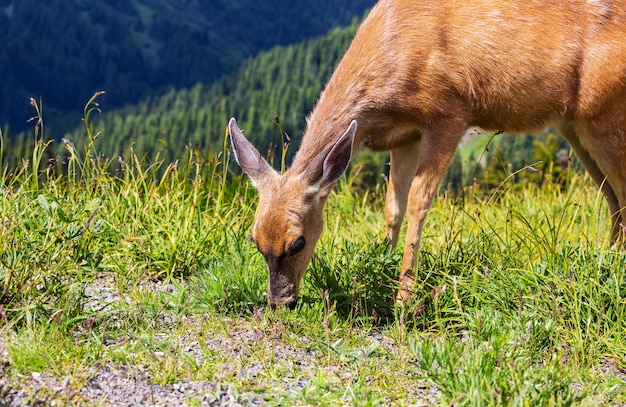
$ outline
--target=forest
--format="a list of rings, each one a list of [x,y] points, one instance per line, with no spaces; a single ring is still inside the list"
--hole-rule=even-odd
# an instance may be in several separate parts
[[[113,0],[102,2],[79,0],[53,0],[42,2],[31,0],[0,0],[0,79],[0,128],[12,138],[29,127],[26,120],[33,115],[28,101],[31,97],[43,100],[48,131],[57,139],[78,124],[83,104],[95,91],[106,90],[108,94],[99,101],[109,110],[131,105],[176,89],[190,88],[199,83],[205,86],[234,71],[245,59],[278,45],[295,44],[307,39],[324,35],[333,27],[347,25],[363,16],[365,11],[374,4],[375,0],[352,0],[339,2],[320,0],[315,2],[274,0],[259,2],[248,0],[225,1],[189,0]]]

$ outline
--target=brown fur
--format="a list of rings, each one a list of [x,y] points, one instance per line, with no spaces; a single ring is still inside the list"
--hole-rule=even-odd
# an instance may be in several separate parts
[[[362,25],[352,44],[327,85],[309,119],[303,142],[290,170],[283,176],[275,174],[258,183],[260,198],[253,236],[262,252],[272,250],[278,253],[298,235],[311,235],[306,248],[296,259],[282,258],[281,272],[294,277],[286,278],[293,286],[282,295],[273,295],[270,278],[270,302],[278,304],[295,300],[299,282],[321,231],[321,212],[328,192],[336,180],[322,185],[318,192],[311,186],[319,180],[309,174],[324,174],[327,156],[346,156],[335,144],[353,119],[358,125],[348,148],[366,146],[374,150],[391,150],[391,165],[386,204],[387,232],[392,244],[396,244],[404,214],[408,211],[408,230],[397,298],[400,303],[409,300],[413,285],[415,265],[423,223],[441,179],[465,129],[469,126],[512,132],[540,130],[551,124],[562,133],[606,196],[612,216],[612,237],[614,241],[623,240],[622,224],[626,224],[621,208],[626,206],[626,30],[626,0],[522,0],[518,1],[380,0]],[[320,197],[303,199],[305,193],[319,193]],[[252,178],[255,169],[241,165]]]

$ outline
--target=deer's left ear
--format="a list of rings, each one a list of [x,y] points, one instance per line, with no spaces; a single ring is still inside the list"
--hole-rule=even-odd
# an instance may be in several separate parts
[[[310,183],[319,189],[321,195],[327,195],[334,184],[346,171],[351,160],[352,156],[354,140],[357,127],[357,121],[352,121],[343,136],[329,149],[319,154],[310,164],[306,170],[305,175]]]

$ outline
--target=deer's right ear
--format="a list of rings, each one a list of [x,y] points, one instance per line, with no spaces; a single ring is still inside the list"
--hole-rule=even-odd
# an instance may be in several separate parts
[[[357,121],[352,121],[346,131],[342,136],[333,146],[317,155],[310,163],[307,167],[304,173],[307,180],[314,190],[320,192],[322,196],[327,196],[332,187],[345,172],[351,160],[353,147],[357,126]]]
[[[238,127],[235,118],[231,118],[229,122],[229,132],[232,145],[236,160],[245,173],[249,176],[252,182],[255,187],[261,183],[268,177],[277,175],[277,173],[267,162],[256,148],[247,140]]]

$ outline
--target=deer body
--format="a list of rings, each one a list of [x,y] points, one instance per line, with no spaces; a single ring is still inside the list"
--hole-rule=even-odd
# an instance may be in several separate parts
[[[465,1],[441,0],[380,0],[367,17],[309,117],[303,141],[290,169],[282,176],[272,169],[241,133],[232,119],[229,127],[236,158],[259,191],[259,203],[252,238],[266,258],[270,272],[269,297],[271,305],[296,304],[299,283],[322,230],[322,208],[333,185],[344,172],[354,150],[363,146],[376,150],[390,150],[391,163],[385,210],[388,237],[395,246],[404,216],[408,212],[408,227],[397,300],[404,303],[410,299],[420,238],[426,214],[447,167],[467,126],[515,133],[539,130],[552,125],[566,138],[593,179],[603,188],[612,216],[612,240],[622,240],[626,216],[620,209],[626,206],[626,0]]]

